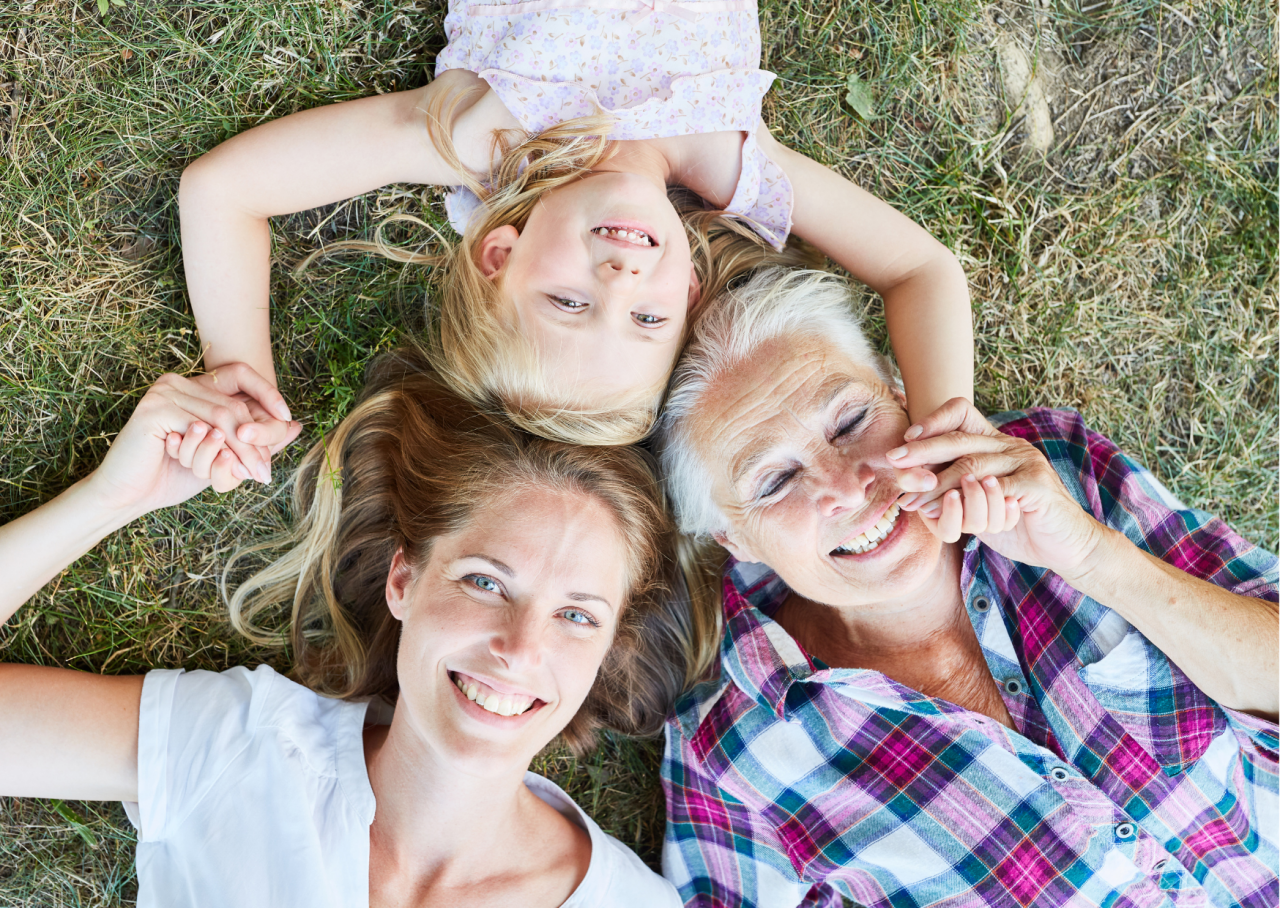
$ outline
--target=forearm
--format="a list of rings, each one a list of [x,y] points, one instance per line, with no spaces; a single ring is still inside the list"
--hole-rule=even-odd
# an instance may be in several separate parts
[[[794,202],[792,230],[882,296],[892,346],[906,385],[908,408],[913,420],[920,420],[954,397],[973,398],[973,354],[972,323],[967,279],[955,255],[912,220],[838,174],[769,138],[762,139],[761,146],[785,171],[792,183]]]
[[[110,533],[129,523],[139,514],[106,507],[89,478],[79,482],[48,503],[0,528],[0,575],[6,579],[0,587],[0,624],[5,624],[18,608],[61,571],[80,557]]]
[[[1276,605],[1265,600],[1239,595],[1194,577],[1138,548],[1121,533],[1107,529],[1097,549],[1079,570],[1063,577],[1075,588],[1116,611],[1175,663],[1199,688],[1221,705],[1275,719],[1280,705],[1277,642],[1280,619]]]

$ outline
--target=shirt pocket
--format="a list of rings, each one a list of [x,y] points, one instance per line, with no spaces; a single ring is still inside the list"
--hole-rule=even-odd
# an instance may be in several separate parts
[[[1213,741],[1228,725],[1222,710],[1155,646],[1136,630],[1131,629],[1112,650],[1096,661],[1079,667],[1080,678],[1100,704],[1162,767],[1167,775],[1177,774],[1198,761]]]

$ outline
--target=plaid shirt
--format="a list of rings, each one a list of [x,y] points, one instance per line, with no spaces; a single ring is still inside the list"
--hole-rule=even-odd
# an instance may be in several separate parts
[[[1010,561],[972,538],[965,547],[961,583],[969,616],[1017,731],[943,700],[926,697],[872,670],[830,669],[812,658],[770,617],[790,592],[769,568],[731,563],[725,581],[725,633],[720,676],[683,697],[668,727],[663,772],[668,814],[663,868],[689,906],[840,906],[840,894],[869,906],[984,905],[1126,906],[1277,906],[1277,726],[1216,705],[1121,616],[1070,587],[1049,571]],[[994,417],[1004,433],[1025,438],[1043,451],[1074,496],[1093,516],[1172,565],[1239,594],[1276,601],[1276,560],[1206,513],[1184,508],[1153,476],[1067,410],[1031,410]]]

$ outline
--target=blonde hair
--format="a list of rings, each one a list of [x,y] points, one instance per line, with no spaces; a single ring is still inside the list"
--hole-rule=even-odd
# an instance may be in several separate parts
[[[479,245],[492,230],[509,224],[522,231],[541,196],[579,178],[612,155],[611,116],[570,119],[534,136],[494,135],[496,164],[485,183],[473,176],[459,158],[444,124],[452,122],[455,109],[480,88],[433,100],[427,112],[429,132],[436,148],[481,202],[457,244],[441,240],[439,253],[417,253],[389,246],[381,232],[386,223],[407,222],[433,229],[419,218],[397,214],[380,225],[373,242],[346,242],[330,248],[372,250],[397,261],[430,264],[440,268],[442,279],[438,303],[428,307],[429,356],[442,378],[459,394],[482,407],[496,401],[517,426],[549,439],[590,446],[631,444],[645,437],[653,427],[668,380],[605,400],[590,402],[555,384],[543,367],[532,343],[503,317],[499,285],[484,273],[478,261]],[[773,249],[742,221],[707,207],[700,197],[683,187],[672,187],[668,196],[685,226],[703,301],[712,300],[745,275],[766,264],[819,267],[823,259],[816,250],[796,238],[781,251]],[[705,306],[699,306],[685,328],[686,337]]]
[[[393,555],[401,549],[415,570],[427,563],[434,538],[463,527],[478,506],[530,485],[591,497],[609,510],[626,545],[628,597],[610,650],[583,707],[561,734],[579,754],[590,748],[598,727],[641,736],[658,733],[677,695],[707,669],[718,643],[718,603],[710,588],[709,567],[679,546],[652,459],[638,448],[588,449],[533,437],[475,408],[451,392],[417,351],[397,351],[376,361],[361,401],[328,437],[310,449],[293,479],[294,529],[282,538],[237,552],[223,573],[223,583],[240,558],[286,545],[287,551],[237,587],[228,599],[232,624],[251,641],[291,645],[296,677],[319,693],[344,698],[383,695],[393,699],[398,691],[396,660],[401,627],[386,605],[385,586]],[[263,621],[283,609],[289,618],[284,632],[270,630]]]

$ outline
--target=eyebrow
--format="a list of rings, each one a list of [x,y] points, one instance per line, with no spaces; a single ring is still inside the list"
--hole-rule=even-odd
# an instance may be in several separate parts
[[[749,473],[771,454],[776,445],[771,442],[765,442],[741,453],[731,463],[731,481],[735,486],[739,484],[744,476]],[[864,384],[856,378],[845,377],[837,380],[823,395],[817,408],[818,412],[824,412],[843,394],[852,386]]]
[[[461,556],[464,559],[475,559],[483,561],[489,564],[498,571],[509,578],[514,579],[515,573],[513,569],[494,557],[480,553],[472,553]],[[613,609],[613,605],[606,598],[593,594],[578,592],[568,593],[566,598],[572,601],[594,601],[599,602]]]

